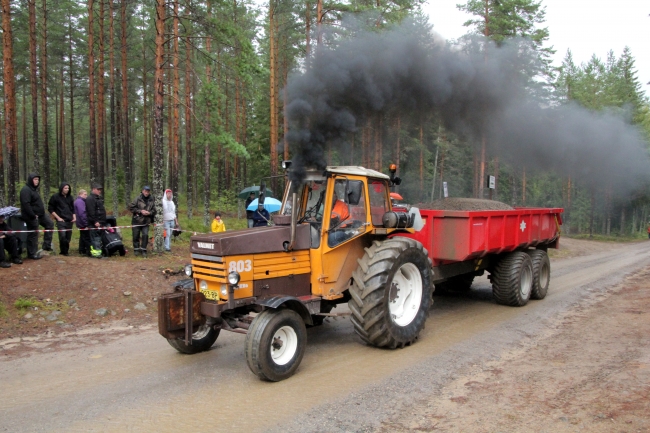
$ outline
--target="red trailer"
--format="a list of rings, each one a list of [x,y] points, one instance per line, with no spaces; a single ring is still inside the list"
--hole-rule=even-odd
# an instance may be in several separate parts
[[[497,302],[517,306],[525,305],[529,298],[538,299],[545,297],[550,277],[550,266],[546,252],[548,248],[558,248],[562,208],[516,208],[512,210],[491,210],[469,211],[443,210],[419,210],[422,226],[416,233],[401,233],[394,235],[415,239],[427,249],[433,265],[433,281],[437,289],[456,292],[469,290],[475,276],[482,275],[485,270],[489,270]]]

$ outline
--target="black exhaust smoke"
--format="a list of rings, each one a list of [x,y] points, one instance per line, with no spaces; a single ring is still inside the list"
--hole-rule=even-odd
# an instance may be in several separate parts
[[[490,155],[497,156],[515,166],[525,166],[530,169],[553,170],[560,175],[571,176],[593,187],[609,186],[619,192],[628,191],[648,179],[649,160],[645,142],[637,128],[630,125],[621,117],[606,113],[594,113],[575,105],[546,107],[529,95],[525,78],[537,65],[524,40],[498,47],[481,40],[474,42],[484,49],[472,49],[470,43],[462,50],[450,48],[428,30],[407,25],[384,33],[365,33],[342,43],[335,49],[320,49],[305,72],[291,76],[287,88],[288,141],[294,164],[293,180],[301,180],[305,167],[326,168],[325,150],[327,145],[346,151],[351,137],[367,118],[380,115],[398,115],[415,121],[431,114],[439,115],[447,129],[475,143],[485,137]]]

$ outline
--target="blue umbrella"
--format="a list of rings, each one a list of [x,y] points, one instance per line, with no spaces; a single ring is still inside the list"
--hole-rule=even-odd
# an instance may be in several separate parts
[[[280,210],[282,204],[279,200],[269,197],[265,197],[264,204],[263,202],[264,207],[269,213],[276,212]],[[257,210],[258,206],[258,199],[254,199],[247,208],[248,211],[253,211]]]

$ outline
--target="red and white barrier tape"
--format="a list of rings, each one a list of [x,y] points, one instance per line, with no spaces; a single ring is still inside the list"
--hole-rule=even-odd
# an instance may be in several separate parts
[[[119,229],[126,228],[143,227],[148,225],[146,223],[141,225],[113,226],[91,227],[83,228],[79,228],[75,227],[68,229],[49,229],[27,230],[20,230],[0,231],[0,235],[3,234],[30,233],[37,232],[41,233],[50,232],[54,233],[58,232],[73,231],[77,230],[80,231],[103,230],[121,228]],[[201,234],[207,234],[207,233],[190,230],[185,230],[174,228],[170,230],[191,233],[194,235]],[[151,226],[157,227],[161,227],[165,230],[170,228],[164,228],[162,224],[148,224]]]
[[[143,224],[139,225],[117,226],[107,226],[95,227],[79,228],[75,227],[68,229],[48,229],[26,230],[20,230],[0,231],[0,234],[5,234],[24,233],[43,232],[41,233],[49,232],[53,232],[72,231],[76,230],[83,231],[100,230],[104,230],[120,228],[125,228],[142,227],[150,225],[157,226],[162,226],[162,224]]]

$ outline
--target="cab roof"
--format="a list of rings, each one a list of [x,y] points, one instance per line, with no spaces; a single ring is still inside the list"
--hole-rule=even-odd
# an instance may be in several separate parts
[[[370,169],[358,166],[328,166],[326,170],[331,173],[347,175],[364,176],[369,177],[389,180],[391,178],[389,176],[377,171]]]

